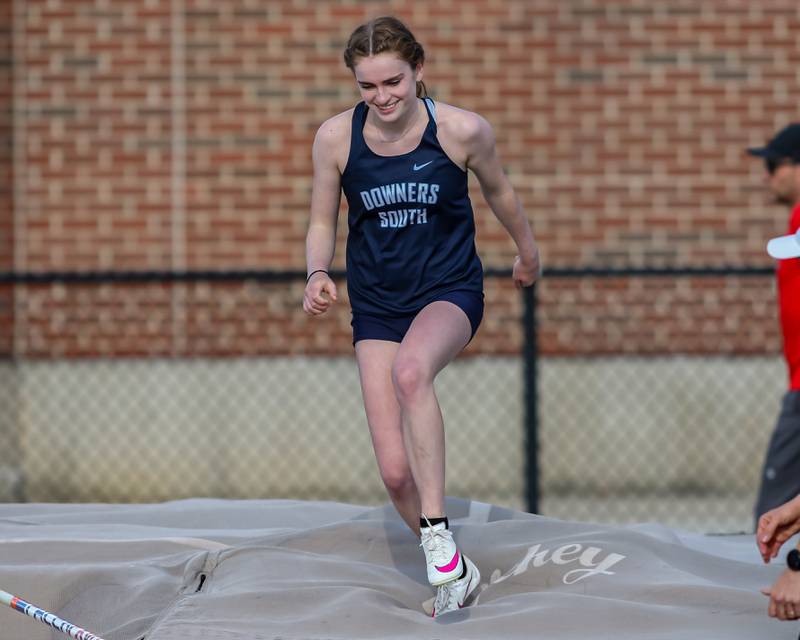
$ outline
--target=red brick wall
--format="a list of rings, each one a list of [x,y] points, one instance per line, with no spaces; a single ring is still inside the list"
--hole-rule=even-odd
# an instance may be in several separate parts
[[[0,271],[10,271],[13,267],[13,212],[12,137],[13,133],[12,122],[13,95],[12,90],[12,19],[11,2],[0,4]],[[11,349],[11,338],[13,330],[13,293],[10,287],[0,285],[0,355],[9,353]]]
[[[503,162],[532,222],[548,266],[646,266],[769,265],[764,242],[784,229],[785,212],[768,203],[759,165],[742,152],[797,116],[800,8],[795,0],[773,0],[768,6],[744,0],[654,2],[441,0],[436,3],[182,0],[170,3],[151,0],[29,0],[1,5],[0,17],[7,24],[16,9],[15,89],[26,106],[16,122],[24,148],[17,150],[17,266],[25,270],[202,269],[303,269],[313,135],[322,120],[357,101],[356,86],[340,59],[344,40],[358,22],[388,12],[406,20],[427,49],[426,85],[436,98],[480,113],[493,122]],[[88,355],[101,351],[115,353],[346,352],[350,350],[346,304],[330,321],[309,322],[298,312],[301,287],[203,285],[205,302],[195,300],[198,287],[28,287],[22,299],[18,347],[22,353]],[[631,281],[625,295],[611,296],[600,281],[541,283],[544,348],[552,353],[646,351],[658,343],[631,327],[629,340],[616,338],[633,317],[650,323],[667,350],[693,350],[695,339],[680,327],[701,326],[708,314],[708,287],[742,313],[733,350],[776,350],[779,343],[770,282],[697,282],[661,286]],[[470,352],[511,352],[519,347],[519,300],[507,283],[489,282],[487,319]],[[480,252],[486,266],[509,267],[515,249],[472,183]],[[11,225],[9,150],[0,154],[0,242],[9,242]],[[683,325],[669,315],[625,314],[630,305],[671,307],[676,299],[684,304]],[[0,33],[0,74],[10,75],[10,41]],[[336,266],[343,266],[345,216],[342,212]],[[0,108],[11,103],[7,81],[0,90]],[[581,318],[570,339],[564,317]],[[4,269],[12,251],[3,245]]]

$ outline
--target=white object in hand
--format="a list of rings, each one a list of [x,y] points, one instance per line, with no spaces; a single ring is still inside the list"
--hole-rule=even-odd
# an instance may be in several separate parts
[[[800,228],[798,231],[794,234],[777,237],[770,240],[767,245],[767,251],[772,258],[781,259],[800,257]]]

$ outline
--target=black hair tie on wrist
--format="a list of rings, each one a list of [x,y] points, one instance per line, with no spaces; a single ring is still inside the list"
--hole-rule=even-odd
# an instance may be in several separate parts
[[[316,273],[320,272],[324,273],[328,276],[328,271],[324,269],[318,269],[313,271],[308,275],[307,280],[307,284],[309,282],[311,277]]]

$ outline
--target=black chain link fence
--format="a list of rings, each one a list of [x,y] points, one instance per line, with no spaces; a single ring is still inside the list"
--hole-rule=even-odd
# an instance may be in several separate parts
[[[537,301],[539,363],[537,381],[539,511],[553,517],[621,523],[647,521],[706,532],[736,532],[752,530],[753,508],[763,456],[787,383],[777,316],[776,294],[771,269],[560,271],[542,280]]]
[[[197,275],[161,283],[152,279],[19,281],[14,290],[14,354],[0,363],[0,501],[139,502],[206,496],[229,498],[290,498],[375,504],[387,501],[373,457],[350,339],[347,301],[323,319],[307,319],[299,311],[303,277],[271,274],[217,279]],[[785,384],[771,274],[762,269],[736,272],[640,273],[552,272],[523,297],[506,286],[507,274],[489,274],[485,323],[468,350],[439,376],[436,387],[447,425],[447,493],[566,519],[614,522],[655,521],[682,528],[718,532],[748,530],[761,461]]]

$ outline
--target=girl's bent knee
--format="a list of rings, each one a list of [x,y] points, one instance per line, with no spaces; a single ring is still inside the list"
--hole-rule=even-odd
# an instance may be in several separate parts
[[[410,401],[422,391],[431,385],[431,380],[419,363],[413,360],[409,360],[396,363],[392,371],[392,376],[398,400],[402,403]]]
[[[381,475],[384,485],[390,496],[404,497],[413,492],[415,487],[413,479],[409,470],[399,470],[395,471],[383,471]]]

